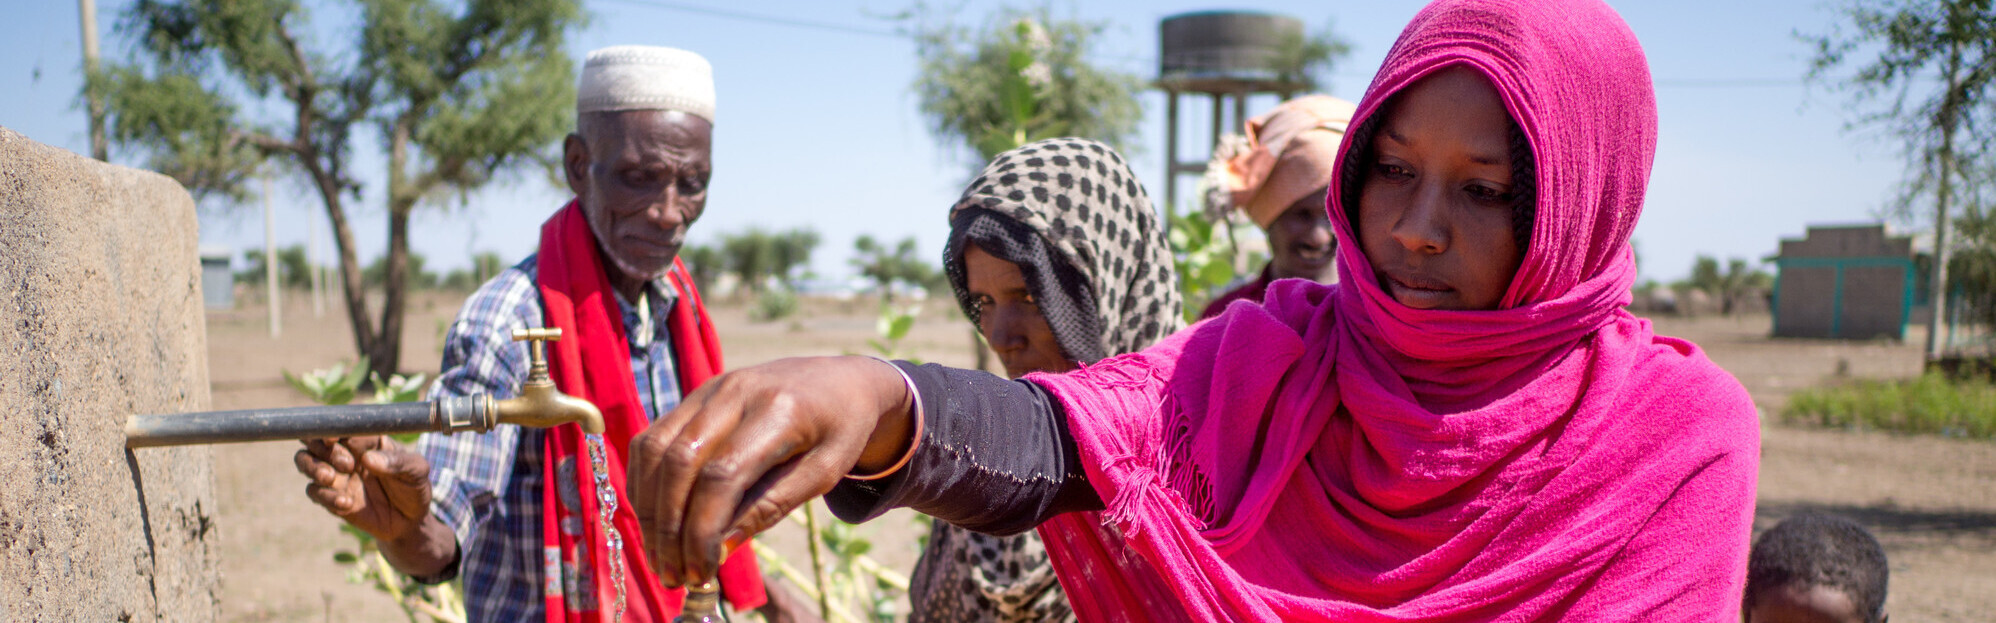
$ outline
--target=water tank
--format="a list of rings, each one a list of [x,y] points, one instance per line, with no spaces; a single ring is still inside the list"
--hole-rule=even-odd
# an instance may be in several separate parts
[[[1282,82],[1276,66],[1286,47],[1301,45],[1304,35],[1304,23],[1297,18],[1267,13],[1240,11],[1207,11],[1179,14],[1165,18],[1160,25],[1161,45],[1159,86],[1174,91],[1230,92],[1246,90],[1257,91],[1287,91],[1296,87]]]

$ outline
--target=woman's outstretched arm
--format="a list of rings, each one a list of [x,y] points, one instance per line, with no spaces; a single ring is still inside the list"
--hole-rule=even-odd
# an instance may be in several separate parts
[[[825,496],[829,506],[841,519],[858,524],[894,508],[907,507],[973,531],[1007,536],[1025,531],[1060,513],[1102,508],[1080,465],[1078,452],[1057,401],[1037,385],[1026,381],[1006,380],[984,372],[896,362],[916,386],[925,415],[922,437],[906,467],[880,480],[844,480]]]
[[[631,442],[627,490],[644,532],[645,549],[661,578],[670,586],[711,578],[725,548],[771,526],[811,498],[829,492],[850,474],[877,474],[909,456],[909,465],[840,503],[844,510],[863,517],[901,504],[985,531],[1023,530],[1056,513],[1100,506],[1080,473],[1073,444],[1052,401],[1031,385],[1006,381],[984,373],[934,367],[912,368],[915,393],[893,365],[862,357],[787,359],[731,372],[705,384]],[[921,445],[913,447],[918,393],[927,407]]]

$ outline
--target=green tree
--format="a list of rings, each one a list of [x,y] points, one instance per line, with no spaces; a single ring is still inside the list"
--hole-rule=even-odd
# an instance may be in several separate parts
[[[1323,78],[1331,72],[1337,61],[1349,55],[1351,48],[1350,43],[1335,33],[1328,24],[1324,30],[1312,34],[1295,33],[1284,38],[1279,45],[1276,57],[1270,60],[1278,81],[1300,84],[1306,92],[1322,91],[1325,86]]]
[[[1996,44],[1996,12],[1987,0],[1874,0],[1844,4],[1839,10],[1845,20],[1826,35],[1801,37],[1814,51],[1807,77],[1813,82],[1829,80],[1835,89],[1846,94],[1855,114],[1848,125],[1881,130],[1900,139],[1907,157],[1908,174],[1902,185],[1901,217],[1909,217],[1915,204],[1930,200],[1933,207],[1934,249],[1940,260],[1932,263],[1930,283],[1949,284],[1950,210],[1961,197],[1979,194],[1984,177],[1972,174],[1996,137]],[[1932,305],[1931,327],[1943,327],[1945,297],[1935,296]],[[1940,330],[1929,331],[1927,355],[1930,360],[1941,355]]]
[[[280,287],[302,289],[310,287],[310,271],[305,249],[301,243],[277,248],[277,262]],[[266,266],[262,249],[245,250],[245,260],[249,267],[234,274],[234,278],[237,283],[245,283],[260,286],[264,283]]]
[[[470,267],[462,269],[455,269],[446,274],[437,285],[442,288],[462,292],[469,292],[473,291],[506,267],[504,260],[495,252],[485,251],[472,254]]]
[[[1692,273],[1688,281],[1689,287],[1701,290],[1720,302],[1722,315],[1730,315],[1737,311],[1738,304],[1756,292],[1766,292],[1771,288],[1773,279],[1770,274],[1743,259],[1735,258],[1729,259],[1722,271],[1716,258],[1700,254],[1695,258]]]
[[[426,258],[419,253],[409,252],[402,264],[403,270],[402,281],[406,287],[417,289],[432,289],[443,283],[438,274],[425,270]],[[379,287],[388,282],[391,263],[386,254],[377,257],[362,270],[362,282],[370,287]]]
[[[772,266],[774,273],[787,289],[794,291],[797,279],[801,278],[803,270],[808,267],[812,253],[820,242],[820,236],[811,228],[798,228],[773,235]]]
[[[679,258],[685,265],[697,288],[703,292],[709,291],[714,283],[722,273],[725,265],[721,252],[713,246],[697,244],[689,244],[682,247],[679,253]]]
[[[1142,112],[1136,95],[1144,86],[1138,76],[1093,65],[1085,57],[1104,24],[1052,18],[1045,6],[1031,11],[1007,7],[992,14],[981,28],[964,27],[922,5],[902,16],[904,27],[915,40],[919,68],[914,90],[932,133],[947,149],[976,153],[976,168],[999,153],[1034,140],[1063,136],[1077,136],[1099,140],[1124,152],[1129,148]]]
[[[133,43],[136,56],[127,63],[109,65],[89,82],[105,98],[113,142],[141,152],[148,166],[175,177],[199,197],[238,201],[248,197],[246,181],[261,171],[300,177],[319,197],[332,224],[343,292],[356,348],[384,378],[397,370],[406,301],[410,214],[421,204],[442,204],[528,165],[554,166],[559,142],[572,124],[573,68],[563,48],[565,33],[584,18],[576,0],[353,0],[354,25],[324,49],[311,45],[312,14],[337,12],[327,5],[310,12],[296,0],[167,1],[138,0],[120,18],[118,32]],[[385,158],[387,253],[379,317],[371,317],[348,204],[359,201],[361,185],[348,165],[364,134],[377,140]]]
[[[1965,206],[1964,215],[1954,222],[1958,250],[1949,258],[1950,264],[1947,273],[1951,283],[1948,291],[1958,297],[1958,302],[1966,307],[1960,311],[1970,322],[1996,328],[1996,220],[1978,200]]]
[[[759,228],[751,228],[744,232],[722,235],[719,248],[726,270],[736,275],[745,290],[757,294],[764,289],[774,263],[769,234]]]
[[[877,241],[871,235],[861,235],[854,242],[855,255],[849,261],[862,275],[874,281],[884,302],[890,299],[894,282],[900,282],[931,290],[944,287],[945,279],[938,269],[918,257],[916,240],[912,237],[904,238],[891,248]]]
[[[752,227],[742,232],[723,235],[718,251],[726,270],[735,274],[749,291],[761,293],[770,278],[775,278],[784,288],[793,290],[799,267],[807,266],[811,254],[819,242],[819,234],[808,228],[799,228],[781,232],[770,232],[757,227]]]

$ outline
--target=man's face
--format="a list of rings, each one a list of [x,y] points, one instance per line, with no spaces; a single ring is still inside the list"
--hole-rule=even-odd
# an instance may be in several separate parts
[[[582,114],[577,129],[565,142],[564,165],[566,177],[611,268],[629,279],[653,279],[667,271],[685,240],[688,228],[703,212],[711,170],[711,122],[679,111],[637,110]]]
[[[1325,206],[1327,189],[1320,189],[1297,200],[1268,226],[1267,233],[1272,255],[1272,277],[1277,278],[1301,278],[1325,283],[1336,276],[1332,261],[1336,246],[1334,236]]]

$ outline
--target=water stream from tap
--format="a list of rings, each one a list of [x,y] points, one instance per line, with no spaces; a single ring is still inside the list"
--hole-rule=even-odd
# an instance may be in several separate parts
[[[605,445],[601,434],[585,434],[585,443],[593,472],[598,499],[600,524],[608,546],[609,582],[598,584],[614,591],[614,621],[622,621],[627,608],[625,561],[623,551],[623,539],[614,522],[614,518],[618,505],[616,492],[609,478]]]

